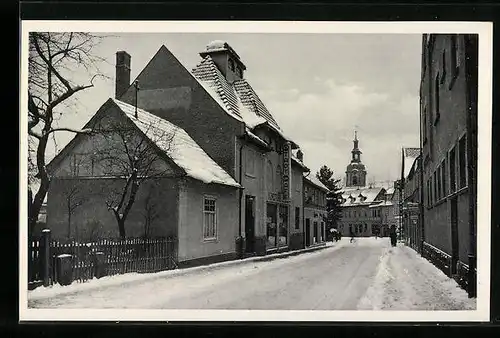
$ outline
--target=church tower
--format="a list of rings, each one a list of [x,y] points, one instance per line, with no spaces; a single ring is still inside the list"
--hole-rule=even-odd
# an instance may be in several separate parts
[[[362,153],[359,148],[359,142],[357,138],[357,133],[355,130],[355,137],[353,141],[354,145],[353,144],[351,163],[347,166],[346,175],[346,187],[362,187],[366,186],[366,172],[365,165],[361,161],[361,155]]]

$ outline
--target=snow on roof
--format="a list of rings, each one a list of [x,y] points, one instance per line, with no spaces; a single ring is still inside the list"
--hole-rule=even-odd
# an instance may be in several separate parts
[[[359,205],[372,204],[380,193],[384,188],[380,187],[372,188],[362,187],[357,188],[351,188],[345,189],[341,191],[342,198],[346,200],[341,206],[355,206]]]
[[[274,118],[256,93],[246,79],[242,79],[229,83],[224,76],[219,70],[211,57],[208,54],[191,72],[193,75],[202,85],[213,96],[222,108],[232,116],[236,116],[246,124],[251,130],[259,125],[267,124],[285,139],[291,141],[291,138],[285,135]]]
[[[390,195],[394,193],[395,190],[394,187],[390,187],[392,188],[388,188],[386,191],[386,195]]]
[[[245,130],[247,135],[252,139],[258,143],[262,146],[267,147],[269,147],[269,145],[263,140],[255,134],[247,127]]]
[[[222,40],[213,40],[215,41],[211,41],[208,45],[207,43],[206,49],[207,51],[214,50],[225,49],[226,42]]]
[[[414,164],[416,159],[420,154],[420,148],[410,147],[405,147],[404,149],[403,147],[404,167],[404,173],[403,171],[404,178],[406,178],[410,172]]]
[[[113,99],[114,102],[129,119],[179,166],[185,171],[188,176],[206,183],[213,183],[237,187],[241,187],[233,178],[205,153],[201,147],[190,137],[186,131],[166,120],[156,116],[142,109],[137,109],[138,118],[135,118],[135,107],[119,100]],[[174,137],[171,141],[157,136],[166,132]]]
[[[382,207],[387,207],[392,206],[395,204],[392,201],[388,200],[386,201],[382,201],[378,203],[370,205],[369,208]]]
[[[307,171],[309,171],[309,168],[302,162],[304,161],[299,160],[292,152],[291,159],[291,160],[300,166]]]
[[[329,190],[320,180],[315,177],[315,175],[310,175],[312,176],[304,177],[304,178],[312,184],[318,187],[323,190],[329,191]]]

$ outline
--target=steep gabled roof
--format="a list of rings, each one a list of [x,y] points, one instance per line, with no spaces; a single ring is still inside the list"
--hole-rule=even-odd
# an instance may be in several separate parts
[[[135,118],[135,107],[119,100],[113,99],[115,103],[126,116],[151,140],[170,158],[181,168],[185,171],[186,175],[205,183],[212,183],[240,187],[238,183],[212,159],[202,149],[189,135],[186,131],[166,120],[148,112],[142,109],[137,109],[137,118]],[[171,142],[166,143],[164,138],[159,138],[155,136],[166,132],[173,136]]]
[[[303,178],[311,184],[326,192],[330,191],[329,190],[322,182],[313,175],[311,176],[305,177]]]
[[[208,54],[191,72],[196,79],[212,94],[218,96],[214,99],[230,114],[236,116],[242,119],[248,128],[253,129],[258,126],[266,125],[285,139],[292,142],[295,147],[296,145],[291,139],[285,135],[274,118],[265,105],[246,79],[237,80],[233,83],[229,83],[220,71],[211,57]]]
[[[211,183],[237,187],[241,187],[233,178],[205,153],[199,145],[181,128],[164,119],[139,108],[137,110],[137,119],[135,116],[135,107],[119,100],[110,98],[101,106],[96,114],[87,123],[84,128],[91,126],[96,119],[96,115],[103,114],[113,105],[147,137],[152,142],[189,177],[193,178],[208,184]],[[50,170],[54,169],[79,141],[83,135],[77,134],[54,158],[47,166]],[[159,136],[166,133],[173,136],[167,140]]]
[[[385,189],[381,187],[371,188],[367,188],[361,187],[363,188],[352,188],[341,190],[342,198],[346,201],[340,205],[344,207],[350,206],[367,205],[374,203],[381,192],[385,192]]]

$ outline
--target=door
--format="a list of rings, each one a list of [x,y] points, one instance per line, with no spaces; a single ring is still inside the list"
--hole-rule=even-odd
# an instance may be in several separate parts
[[[457,205],[457,197],[455,197],[450,200],[450,208],[451,234],[452,247],[451,262],[451,274],[457,274],[457,265],[459,258],[459,251],[458,249],[459,245],[458,240],[459,242],[458,236]]]
[[[307,218],[306,221],[306,236],[305,243],[306,241],[306,246],[310,246],[310,219]]]
[[[255,216],[254,205],[255,197],[247,195],[245,197],[245,225],[246,247],[246,252],[254,252],[255,248],[254,249],[255,226]]]

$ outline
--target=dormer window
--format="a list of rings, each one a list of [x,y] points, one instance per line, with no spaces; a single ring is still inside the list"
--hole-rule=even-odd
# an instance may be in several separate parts
[[[229,59],[229,66],[230,70],[234,72],[235,70],[235,65],[233,60],[231,59]]]

